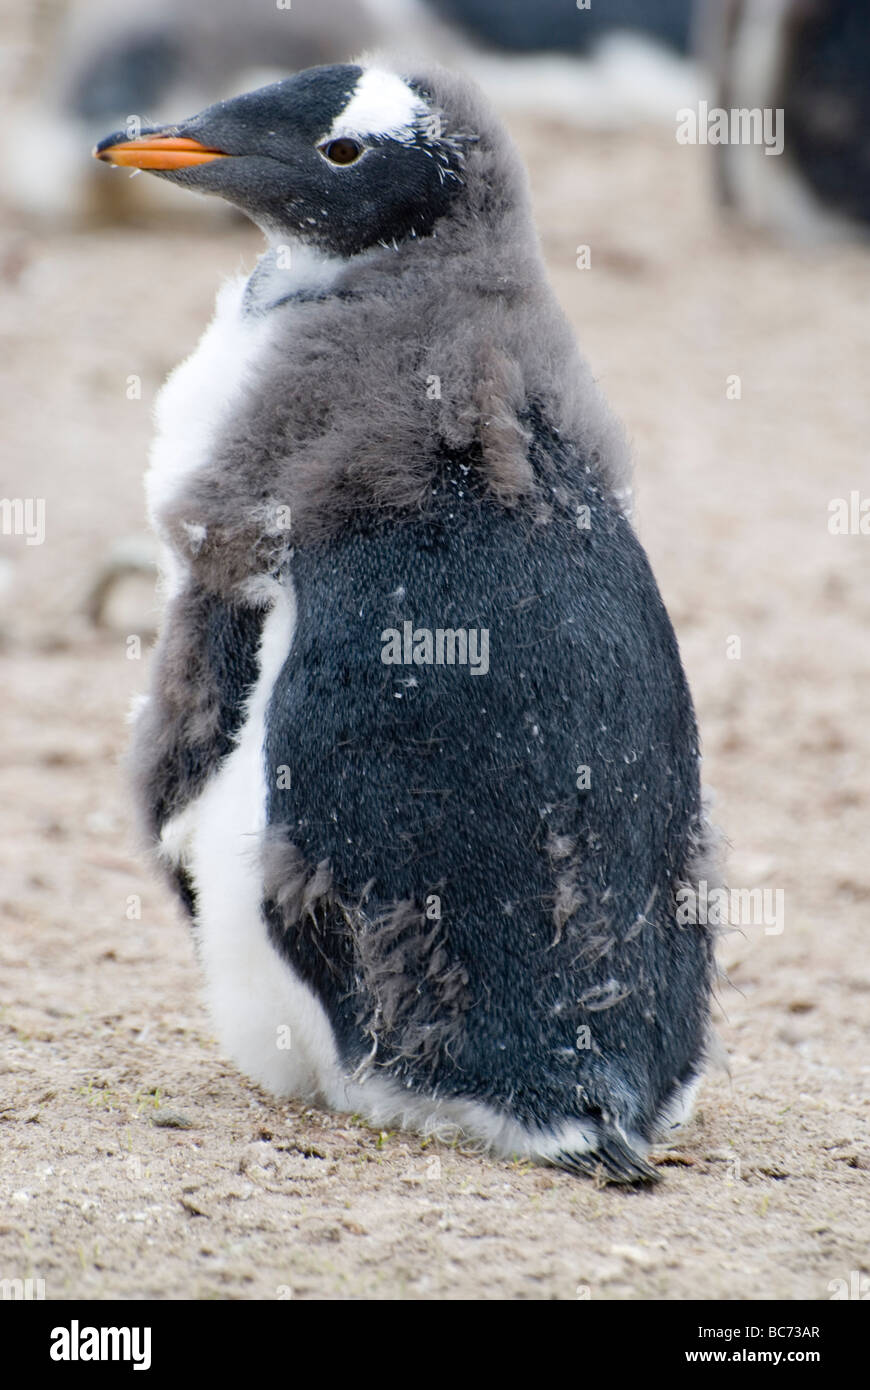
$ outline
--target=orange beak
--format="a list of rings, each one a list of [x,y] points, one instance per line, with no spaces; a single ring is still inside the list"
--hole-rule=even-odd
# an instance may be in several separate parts
[[[224,152],[209,148],[190,138],[156,134],[106,145],[96,145],[91,153],[96,159],[118,166],[155,170],[172,170],[207,163],[217,159],[229,157]]]

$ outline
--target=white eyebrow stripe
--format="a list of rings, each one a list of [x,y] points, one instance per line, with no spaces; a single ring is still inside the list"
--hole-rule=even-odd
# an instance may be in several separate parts
[[[428,109],[424,101],[412,91],[398,75],[378,69],[364,69],[350,99],[323,140],[357,136],[407,136],[411,134],[416,123],[427,114]]]

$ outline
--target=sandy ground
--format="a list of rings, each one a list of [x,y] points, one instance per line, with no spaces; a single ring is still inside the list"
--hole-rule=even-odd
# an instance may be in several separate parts
[[[867,486],[870,254],[854,249],[795,254],[720,224],[709,202],[705,153],[658,134],[590,136],[554,124],[524,124],[515,131],[530,165],[542,239],[557,290],[612,401],[628,423],[636,457],[638,524],[677,628],[696,700],[717,818],[731,840],[730,882],[784,892],[784,930],[748,926],[723,942],[718,1025],[731,1067],[707,1080],[698,1112],[654,1191],[626,1192],[464,1151],[269,1100],[220,1058],[201,1007],[189,936],[168,896],[136,859],[120,763],[129,698],[144,686],[155,603],[150,584],[117,596],[111,628],[99,633],[83,617],[82,600],[111,545],[142,527],[141,483],[153,398],[165,373],[197,340],[220,276],[254,260],[258,234],[238,224],[189,228],[179,222],[78,233],[31,233],[4,214],[2,332],[3,495],[46,499],[45,544],[2,536],[3,751],[0,772],[0,1030],[0,1278],[43,1278],[47,1298],[828,1299],[830,1281],[870,1270],[868,1058],[870,869],[867,840],[870,667],[870,537],[829,534],[828,501]],[[591,246],[592,269],[575,268],[578,245]],[[143,636],[142,659],[129,659],[128,636]],[[730,375],[741,377],[742,399],[725,398]],[[127,399],[128,377],[141,377],[141,399]]]

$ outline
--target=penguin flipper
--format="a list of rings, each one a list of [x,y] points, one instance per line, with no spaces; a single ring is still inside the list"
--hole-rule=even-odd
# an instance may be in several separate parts
[[[662,1179],[656,1168],[649,1164],[612,1126],[600,1131],[596,1148],[587,1152],[577,1153],[561,1150],[548,1159],[550,1165],[579,1175],[597,1177],[605,1183],[626,1185],[657,1182]]]
[[[232,749],[244,720],[246,703],[258,677],[260,639],[267,609],[250,603],[226,601],[190,581],[170,602],[152,666],[150,692],[137,713],[127,759],[143,840],[151,846],[188,915],[195,914],[196,887],[184,864],[185,813]]]

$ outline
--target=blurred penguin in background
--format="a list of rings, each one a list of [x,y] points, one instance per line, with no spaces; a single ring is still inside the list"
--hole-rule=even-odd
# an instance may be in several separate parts
[[[457,0],[428,0],[430,9],[461,33],[469,47],[456,65],[464,67],[503,113],[519,112],[578,122],[587,128],[618,129],[644,122],[668,122],[678,106],[697,97],[699,78],[692,56],[693,0],[597,0]]]
[[[753,108],[782,113],[782,153],[769,155],[760,143],[725,143],[714,146],[718,197],[748,223],[774,232],[793,243],[808,244],[866,236],[870,230],[870,10],[866,0],[702,0],[697,31],[699,52],[714,77],[710,103],[727,111]]]
[[[430,0],[433,9],[491,46],[519,52],[550,51],[585,52],[614,32],[640,33],[683,54],[689,51],[693,0],[659,0],[653,5],[647,0],[598,0],[567,4],[562,0],[538,0],[534,5],[522,0]]]
[[[107,129],[138,120],[146,127],[314,64],[341,61],[372,45],[433,57],[471,75],[502,111],[542,115],[593,127],[620,128],[645,120],[670,121],[676,108],[698,97],[698,77],[687,58],[692,0],[668,0],[652,8],[636,0],[598,0],[586,11],[569,0],[502,0],[296,0],[282,8],[273,0],[159,0],[145,7],[119,6],[109,0],[78,0],[52,42],[39,42],[51,55],[41,90],[16,112],[0,159],[6,192],[25,214],[57,221],[114,220],[165,208],[167,191],[151,180],[105,180],[82,153]],[[52,150],[51,162],[34,158],[35,148]],[[184,206],[168,194],[177,212]]]
[[[296,0],[282,9],[274,0],[155,0],[144,6],[120,6],[112,0],[83,0],[71,6],[49,49],[51,55],[41,91],[14,114],[2,161],[6,192],[24,213],[52,221],[113,220],[179,204],[156,180],[105,180],[87,152],[108,126],[125,126],[133,135],[137,120],[144,128],[181,110],[198,109],[216,99],[318,63],[344,57],[376,40],[378,29],[361,0]],[[34,157],[34,149],[51,150],[51,161]]]

